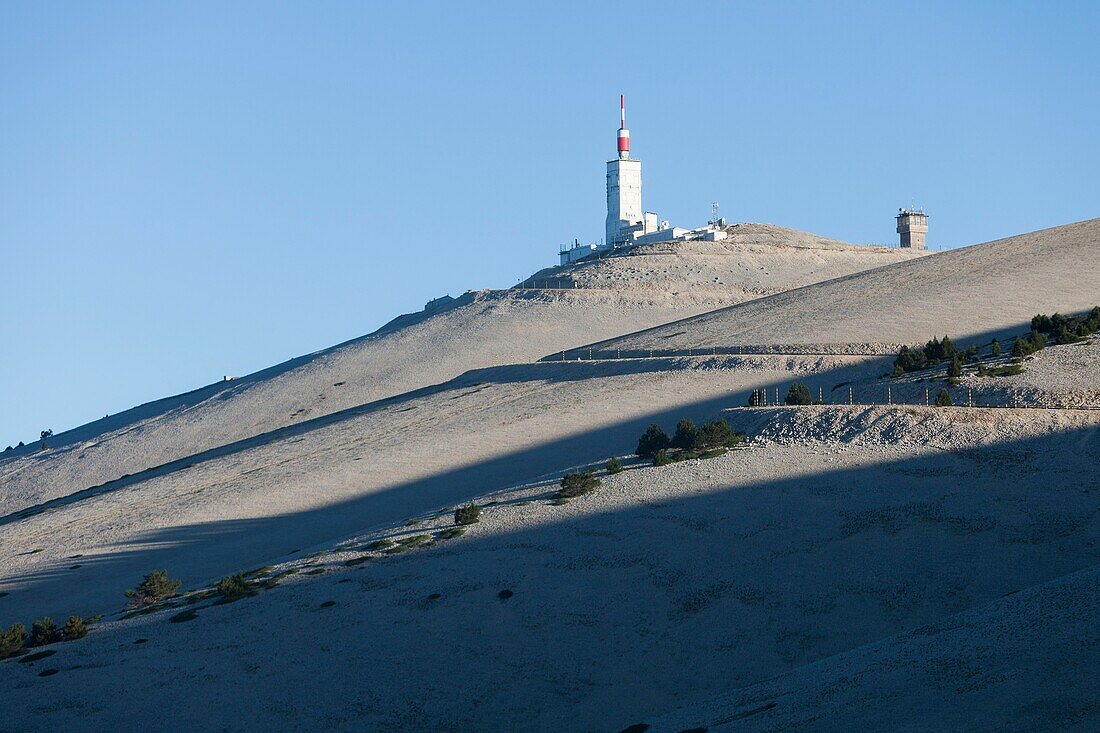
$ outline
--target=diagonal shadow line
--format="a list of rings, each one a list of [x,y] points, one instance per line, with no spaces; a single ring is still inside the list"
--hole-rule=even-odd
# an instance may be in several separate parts
[[[317,417],[173,460],[148,469],[24,508],[0,517],[0,527],[35,515],[123,489],[145,480],[189,469],[198,464],[229,456],[266,444],[307,434],[315,430],[369,413],[383,410],[438,393],[475,387],[455,397],[464,397],[474,393],[484,384],[504,384],[542,381],[561,382],[580,381],[597,377],[620,376],[676,371],[682,368],[684,361],[665,359],[632,359],[627,360],[551,363],[525,363],[472,370],[444,383],[428,386]],[[869,362],[868,357],[852,357],[856,361],[848,368],[840,368],[834,378],[842,378],[848,369],[858,371],[866,368]],[[740,357],[718,357],[715,364],[736,364]],[[780,386],[781,381],[767,387]]]

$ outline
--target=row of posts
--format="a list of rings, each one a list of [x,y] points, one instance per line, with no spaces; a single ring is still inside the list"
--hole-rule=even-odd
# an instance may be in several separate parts
[[[769,390],[765,388],[753,390],[750,405],[755,406],[774,406],[784,404],[780,399],[780,387],[774,387],[774,401],[769,404]],[[851,405],[858,404],[879,404],[874,402],[868,403],[854,401],[854,388],[849,385],[847,404]],[[892,388],[887,385],[885,396],[885,405],[893,405]],[[967,387],[967,407],[974,407],[973,389]],[[929,387],[924,388],[924,405],[928,406],[932,403]],[[823,388],[819,387],[818,397],[816,404],[826,404],[823,393]],[[1013,392],[1012,397],[1012,407],[1019,407],[1018,397]],[[903,402],[898,404],[912,404]],[[1000,405],[988,405],[992,407]]]

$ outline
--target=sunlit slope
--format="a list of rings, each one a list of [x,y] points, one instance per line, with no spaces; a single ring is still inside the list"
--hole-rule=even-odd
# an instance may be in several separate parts
[[[471,369],[535,360],[545,354],[690,316],[761,295],[912,257],[913,253],[879,247],[859,247],[769,225],[732,226],[731,242],[666,244],[555,271],[554,279],[539,275],[538,288],[469,293],[433,311],[402,316],[376,333],[233,380],[145,405],[55,436],[48,451],[37,452],[34,445],[0,458],[0,515],[222,445],[400,393],[445,381]]]
[[[788,345],[830,352],[852,344],[881,345],[883,352],[900,344],[923,342],[935,334],[963,338],[1015,332],[1037,312],[1077,312],[1100,303],[1100,219],[1095,219],[945,252],[788,291],[597,344],[596,349],[629,351],[646,350],[681,350],[748,345]]]

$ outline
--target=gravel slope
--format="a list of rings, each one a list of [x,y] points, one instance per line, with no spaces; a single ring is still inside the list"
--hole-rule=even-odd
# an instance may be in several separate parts
[[[1016,335],[1035,313],[1069,313],[1088,310],[1100,300],[1100,218],[936,254],[923,258],[823,282],[595,344],[600,350],[680,350],[739,345],[813,345],[826,353],[852,343],[887,345],[887,352],[902,344],[923,343],[933,336],[947,334],[958,340]]]
[[[359,548],[375,538],[435,534],[450,524],[450,514],[433,509],[409,513],[419,524],[398,520],[329,551],[291,553],[265,575],[300,569],[271,591],[224,607],[197,603],[197,619],[169,624],[165,613],[102,624],[85,641],[56,645],[56,655],[32,663],[0,662],[7,702],[22,715],[5,721],[10,730],[118,730],[138,719],[155,719],[166,727],[205,730],[618,730],[688,704],[688,715],[662,731],[712,723],[728,709],[722,694],[744,686],[794,729],[844,729],[847,722],[890,728],[893,712],[919,729],[924,700],[953,724],[969,712],[956,701],[980,700],[979,710],[1017,709],[1064,678],[1069,683],[1056,704],[1030,709],[1032,729],[1055,729],[1089,689],[1095,648],[1069,642],[1095,638],[1095,575],[1073,586],[1044,590],[983,620],[981,609],[1009,594],[1097,565],[1097,479],[1089,458],[1100,446],[1100,415],[1050,412],[1060,430],[1025,431],[1013,411],[995,411],[975,423],[963,409],[928,417],[972,434],[966,451],[948,451],[954,440],[901,445],[844,443],[776,444],[763,434],[749,449],[711,460],[629,470],[606,479],[596,492],[559,507],[549,503],[550,480],[483,495],[483,517],[462,536],[394,556]],[[914,420],[912,411],[882,410],[876,415],[885,437]],[[310,515],[302,513],[285,526],[283,553],[295,548]],[[1017,435],[1011,442],[985,438],[990,425]],[[1048,679],[1048,666],[1055,657],[1067,669]],[[767,425],[781,416],[761,409],[758,420]],[[860,425],[863,411],[853,408],[849,421]],[[248,695],[248,715],[240,715],[243,693]],[[837,422],[842,408],[826,408]]]
[[[242,439],[450,379],[471,369],[527,361],[585,342],[618,335],[773,292],[912,257],[912,253],[884,248],[846,245],[788,229],[763,225],[738,226],[738,245],[690,243],[575,266],[568,270],[579,286],[569,290],[492,291],[466,294],[448,307],[400,319],[374,334],[299,358],[246,377],[155,402],[54,436],[50,451],[35,453],[33,447],[0,457],[0,516],[34,502],[61,496]]]

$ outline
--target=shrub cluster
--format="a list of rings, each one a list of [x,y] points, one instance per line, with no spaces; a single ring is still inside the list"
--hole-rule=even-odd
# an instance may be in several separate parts
[[[1056,313],[1049,317],[1043,314],[1036,315],[1031,322],[1032,330],[1053,335],[1059,343],[1073,343],[1100,331],[1100,306],[1095,306],[1085,316],[1066,316]]]
[[[554,499],[568,499],[578,497],[594,491],[600,484],[600,479],[595,476],[592,471],[565,474],[560,483],[560,488],[554,495]]]
[[[454,523],[457,525],[470,525],[479,522],[481,508],[472,501],[470,504],[457,508],[454,513]]]
[[[636,453],[640,456],[653,458],[654,465],[664,465],[676,461],[702,457],[711,457],[721,454],[725,448],[732,447],[745,441],[745,434],[735,432],[725,420],[717,419],[697,427],[691,420],[683,419],[678,422],[674,436],[670,439],[658,425],[650,425],[640,439]],[[676,452],[670,454],[670,449]]]
[[[618,458],[613,456],[606,463],[605,469],[609,475],[613,475],[623,471],[624,470],[620,461]]]
[[[1033,330],[1029,334],[1016,338],[1012,351],[1012,356],[1018,358],[1022,358],[1030,355],[1046,347],[1048,340],[1045,334],[1041,332]]]
[[[916,371],[933,366],[953,358],[958,352],[953,342],[945,335],[942,341],[934,337],[922,347],[914,347],[902,346],[894,363],[894,376],[900,376],[904,373]]]
[[[58,628],[51,618],[44,617],[34,621],[29,636],[24,625],[16,622],[6,630],[0,627],[0,659],[18,655],[27,647],[43,646],[63,641],[72,641],[88,635],[87,624],[99,617],[87,620],[79,616],[70,616],[63,627]]]

